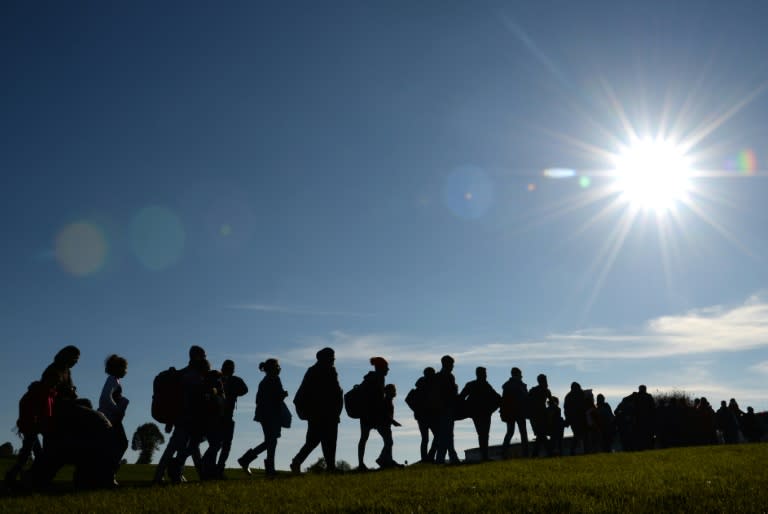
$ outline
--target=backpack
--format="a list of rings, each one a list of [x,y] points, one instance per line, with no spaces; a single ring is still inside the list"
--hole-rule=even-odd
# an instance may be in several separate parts
[[[414,387],[408,393],[405,398],[405,402],[409,407],[412,411],[416,412],[420,410],[419,393]]]
[[[151,416],[157,421],[164,424],[175,424],[181,416],[184,400],[183,396],[182,377],[182,371],[177,370],[173,367],[158,373],[153,381],[153,394],[151,408]]]
[[[348,416],[354,419],[358,419],[362,416],[364,409],[363,389],[360,385],[356,385],[344,394],[344,406]]]
[[[19,417],[17,421],[17,426],[21,434],[26,434],[39,433],[46,430],[52,417],[53,407],[53,403],[55,399],[55,391],[47,387],[42,382],[36,381],[30,384],[27,390],[19,401]]]

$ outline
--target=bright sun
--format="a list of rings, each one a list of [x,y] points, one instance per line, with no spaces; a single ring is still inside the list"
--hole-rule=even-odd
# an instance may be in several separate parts
[[[625,200],[634,207],[662,212],[673,207],[679,202],[685,200],[690,186],[689,181],[691,170],[689,160],[681,149],[671,142],[661,139],[642,139],[634,142],[615,157],[615,174],[617,179],[616,186]]]

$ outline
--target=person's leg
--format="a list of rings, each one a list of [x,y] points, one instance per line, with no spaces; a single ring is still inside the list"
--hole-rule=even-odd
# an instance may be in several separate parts
[[[417,422],[421,438],[420,445],[420,454],[422,462],[426,462],[428,459],[429,429],[428,425],[425,419],[421,418],[417,418]]]
[[[338,423],[334,420],[324,421],[322,428],[322,432],[320,440],[322,448],[322,452],[325,460],[328,471],[336,471],[336,452],[338,429]]]
[[[518,427],[521,440],[521,457],[528,457],[529,445],[527,427],[527,422],[525,417],[517,418],[516,423]]]
[[[482,458],[485,460],[489,460],[489,436],[491,421],[490,415],[486,415],[473,419],[478,436]]]
[[[377,464],[381,467],[389,467],[393,462],[392,453],[393,441],[391,426],[388,424],[377,427],[377,431],[381,435],[383,442],[383,446],[379,456],[376,460]]]
[[[291,462],[291,470],[295,473],[300,472],[301,465],[307,457],[321,441],[321,430],[318,421],[308,420],[308,424],[305,443],[296,455]]]
[[[221,450],[218,457],[217,468],[218,475],[222,476],[224,472],[227,460],[231,451],[231,447],[233,439],[235,424],[234,419],[227,418],[227,419],[222,420],[222,439]]]
[[[358,444],[358,465],[359,469],[363,470],[367,468],[364,463],[364,459],[365,449],[369,435],[370,431],[372,427],[369,426],[361,420],[360,423],[360,432],[361,430],[360,438]]]

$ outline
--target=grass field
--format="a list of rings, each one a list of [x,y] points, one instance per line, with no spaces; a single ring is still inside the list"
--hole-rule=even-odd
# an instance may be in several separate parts
[[[122,487],[113,491],[72,492],[66,471],[61,471],[55,493],[48,494],[5,494],[0,501],[0,512],[408,512],[739,512],[768,512],[768,444],[688,448],[634,453],[604,454],[555,459],[513,460],[472,465],[446,466],[416,465],[403,469],[327,476],[310,474],[298,476],[285,475],[271,481],[258,474],[248,478],[239,470],[229,470],[230,480],[203,483],[193,482],[176,486],[148,486],[154,466],[124,466],[118,477]]]

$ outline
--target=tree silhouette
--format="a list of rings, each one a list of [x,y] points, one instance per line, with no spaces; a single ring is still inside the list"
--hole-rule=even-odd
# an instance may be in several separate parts
[[[326,461],[325,461],[324,457],[319,457],[317,461],[313,464],[307,468],[307,471],[316,473],[323,472],[327,469]],[[347,462],[343,460],[338,460],[336,463],[336,469],[340,471],[349,471],[352,469],[351,465]]]
[[[133,436],[131,446],[132,450],[140,452],[136,464],[150,464],[154,453],[165,440],[163,435],[158,427],[155,423],[145,423],[137,428]]]

